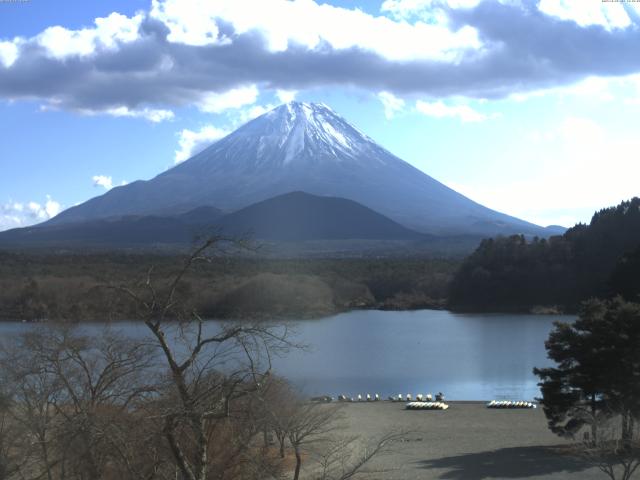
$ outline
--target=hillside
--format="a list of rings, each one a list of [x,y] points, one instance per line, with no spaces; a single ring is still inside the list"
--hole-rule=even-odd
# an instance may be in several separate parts
[[[556,306],[565,311],[574,311],[580,302],[591,297],[610,297],[621,293],[629,300],[638,300],[640,289],[637,279],[638,271],[633,268],[637,265],[640,246],[640,198],[634,198],[614,207],[604,209],[594,214],[589,225],[579,224],[567,231],[564,235],[529,241],[521,236],[500,237],[483,241],[474,253],[463,262],[452,283],[450,291],[450,305],[454,308],[464,310],[529,310],[537,306]]]
[[[226,234],[239,235],[249,232],[257,239],[287,241],[365,239],[388,240],[428,240],[429,236],[412,231],[356,202],[340,198],[315,196],[302,192],[293,192],[260,202],[223,217],[217,224]]]

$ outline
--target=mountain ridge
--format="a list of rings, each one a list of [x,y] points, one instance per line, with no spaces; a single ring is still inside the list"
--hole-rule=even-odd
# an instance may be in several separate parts
[[[188,210],[202,205],[213,205],[226,211],[235,211],[252,204],[290,191],[304,191],[314,195],[339,197],[355,201],[411,229],[437,235],[460,234],[490,235],[519,233],[544,236],[550,235],[544,228],[489,209],[463,196],[397,157],[379,145],[325,105],[291,102],[280,106],[250,121],[191,158],[147,181],[132,182],[63,212],[48,222],[56,224],[118,215],[162,213],[168,209]]]
[[[222,215],[220,210],[210,206],[198,207],[185,213],[171,216],[130,215],[77,222],[21,228],[0,233],[0,245],[53,245],[112,246],[189,244],[197,237],[213,232],[230,237],[242,237],[248,235],[257,240],[288,242],[327,240],[386,240],[421,241],[430,240],[430,236],[410,230],[370,209],[350,200],[334,197],[320,197],[301,192],[290,192],[249,206],[232,213]]]

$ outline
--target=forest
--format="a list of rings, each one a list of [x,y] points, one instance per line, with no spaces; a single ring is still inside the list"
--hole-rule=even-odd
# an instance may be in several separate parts
[[[194,266],[185,277],[178,294],[205,318],[265,319],[274,318],[312,318],[358,308],[403,309],[426,308],[442,308],[445,304],[448,285],[459,263],[456,259],[403,258],[299,259],[273,259],[215,254]],[[105,253],[60,253],[56,254],[0,252],[0,319],[36,321],[50,320],[74,322],[135,319],[135,307],[127,299],[115,295],[110,286],[135,279],[161,279],[172,275],[182,264],[184,256],[117,252]]]
[[[563,235],[546,239],[534,238],[529,240],[519,235],[483,240],[474,253],[464,260],[452,281],[449,292],[449,306],[458,310],[489,311],[523,311],[540,310],[568,312],[575,312],[582,301],[591,298],[610,298],[619,295],[630,301],[637,300],[640,293],[640,281],[638,277],[640,262],[640,198],[633,198],[614,207],[603,209],[594,214],[589,225],[578,224]]]

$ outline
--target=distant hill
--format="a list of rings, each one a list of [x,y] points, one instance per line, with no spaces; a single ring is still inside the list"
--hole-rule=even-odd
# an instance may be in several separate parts
[[[199,207],[182,214],[167,217],[155,216],[132,216],[59,224],[49,224],[12,230],[0,233],[0,245],[27,247],[39,246],[76,247],[116,247],[190,244],[197,234],[215,231],[231,236],[249,235],[257,240],[292,242],[327,240],[399,240],[408,241],[427,240],[432,237],[408,229],[376,212],[353,201],[339,198],[314,196],[303,192],[293,192],[263,201],[227,215],[212,207]]]
[[[449,296],[451,307],[467,310],[527,310],[533,307],[554,305],[570,311],[575,310],[580,302],[591,297],[609,297],[622,293],[628,300],[640,301],[640,284],[635,266],[640,264],[640,198],[634,198],[617,206],[600,210],[594,214],[589,225],[579,224],[568,230],[563,235],[529,241],[521,236],[500,237],[483,241],[474,253],[466,259],[453,280]]]
[[[168,216],[186,212],[202,205],[213,205],[228,212],[236,211],[258,202],[293,191],[353,200],[413,230],[442,236],[459,235],[487,236],[517,234],[548,236],[554,232],[514,217],[487,208],[462,195],[392,154],[325,105],[293,102],[280,106],[249,122],[188,160],[160,174],[148,181],[134,181],[127,185],[115,187],[103,195],[65,210],[46,223],[52,225],[134,215]],[[429,159],[428,144],[424,145],[422,156]]]
[[[125,216],[118,218],[113,218],[80,222],[70,224],[38,226],[15,229],[0,233],[0,246],[25,248],[53,246],[63,248],[106,247],[123,247],[144,245],[150,247],[160,244],[187,244],[193,237],[192,230],[193,224],[188,224],[179,217],[137,216]]]
[[[293,192],[260,202],[225,216],[216,224],[226,233],[233,235],[240,235],[249,231],[257,239],[281,241],[331,240],[359,239],[368,240],[424,240],[432,237],[408,229],[384,216],[356,202],[341,198],[316,196],[301,192]]]
[[[212,206],[200,206],[181,214],[173,216],[185,224],[189,225],[202,226],[210,225],[218,221],[222,217],[224,216],[224,212]]]
[[[565,227],[557,225],[550,225],[544,228],[544,229],[547,235],[545,236],[563,235],[568,229]]]

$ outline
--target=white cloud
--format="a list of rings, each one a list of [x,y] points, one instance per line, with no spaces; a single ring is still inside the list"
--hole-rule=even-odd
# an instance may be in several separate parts
[[[221,36],[217,25],[208,12],[204,0],[187,3],[153,0],[151,12],[152,17],[159,19],[169,28],[168,41],[196,46],[223,44],[229,42],[225,37]]]
[[[106,190],[110,190],[113,186],[112,176],[98,175],[96,175],[92,177],[92,179],[94,186],[98,187],[102,187],[106,189]]]
[[[638,80],[640,76],[636,75],[623,76],[625,77],[610,78],[591,76],[570,85],[535,90],[523,93],[514,93],[509,96],[510,99],[520,102],[523,102],[533,98],[539,98],[545,96],[555,96],[561,99],[568,97],[579,97],[587,101],[609,102],[615,99],[615,92],[619,92],[623,89],[627,88]]]
[[[119,43],[133,42],[139,38],[139,28],[143,18],[141,13],[130,18],[115,12],[106,17],[95,19],[95,27],[76,30],[70,30],[60,26],[53,26],[46,29],[37,36],[38,43],[45,48],[50,56],[57,59],[62,59],[72,56],[86,56],[94,53],[98,47],[113,49]]]
[[[11,67],[18,57],[19,53],[19,45],[21,40],[18,38],[13,41],[0,41],[0,63],[6,68]]]
[[[61,207],[60,203],[53,200],[51,198],[48,194],[47,196],[47,200],[45,203],[44,209],[46,213],[47,218],[51,218],[57,215],[61,211]]]
[[[61,207],[60,203],[54,200],[47,194],[44,204],[34,201],[30,201],[25,203],[12,201],[0,205],[0,231],[15,228],[27,226],[47,220],[55,216],[61,211]]]
[[[398,20],[410,20],[416,18],[420,18],[426,21],[432,20],[441,21],[444,16],[443,8],[472,8],[478,5],[481,0],[385,0],[380,7],[380,11],[388,14],[392,17]]]
[[[169,41],[192,45],[211,45],[229,42],[226,38],[220,36],[217,22],[221,20],[232,26],[237,35],[257,30],[265,36],[270,52],[286,51],[291,43],[314,49],[324,44],[338,50],[356,48],[372,51],[392,60],[425,59],[448,60],[458,59],[464,49],[478,49],[482,46],[475,28],[466,26],[452,32],[447,25],[430,23],[420,21],[413,24],[395,21],[384,16],[374,16],[357,9],[349,9],[311,1],[263,0],[259,2],[248,0],[218,0],[214,2],[203,0],[154,0],[150,16],[162,21],[170,30]]]
[[[175,150],[175,164],[180,163],[188,159],[208,146],[215,141],[230,133],[225,130],[210,125],[206,125],[196,132],[188,129],[183,129],[179,134],[179,150]]]
[[[106,190],[111,190],[114,186],[113,178],[111,176],[101,175],[93,175],[92,179],[94,187],[102,187]],[[127,180],[122,180],[118,186],[124,186],[128,184]]]
[[[569,0],[538,0],[537,5],[538,10],[547,15],[563,20],[572,21],[582,27],[596,25],[601,26],[609,30],[617,28],[626,28],[634,24],[628,13],[628,10],[635,10],[636,14],[640,14],[640,5],[635,1]],[[379,10],[397,20],[409,21],[418,18],[423,20],[442,23],[446,21],[446,9],[456,9],[475,8],[482,0],[385,0]],[[493,0],[505,5],[523,5],[522,0]]]
[[[103,110],[81,110],[79,112],[87,115],[106,114],[111,116],[120,117],[143,118],[152,122],[157,123],[174,118],[174,114],[171,110],[146,108],[135,110],[137,109],[132,110],[125,106],[113,108]]]
[[[285,90],[279,89],[277,90],[276,91],[276,95],[280,102],[284,103],[288,103],[293,101],[295,98],[298,92],[295,90]]]
[[[255,105],[238,111],[233,120],[234,127],[236,127],[246,123],[253,119],[258,117],[277,107],[278,106],[270,103],[263,105]]]
[[[5,213],[4,210],[0,213],[0,231],[2,231],[14,228],[18,228],[24,226],[22,222],[22,217],[17,215],[13,215],[9,213]]]
[[[495,113],[490,115],[487,115],[477,111],[467,105],[446,105],[443,101],[429,102],[418,100],[416,103],[415,107],[418,112],[425,115],[437,118],[459,118],[463,123],[474,122],[481,122],[489,119],[498,117],[500,115]]]
[[[39,44],[44,47],[51,56],[59,59],[74,55],[81,56],[88,55],[94,52],[95,48],[95,34],[94,30],[88,29],[84,29],[76,31],[67,29],[60,26],[53,26],[46,29],[38,35]]]
[[[213,92],[203,95],[198,104],[201,111],[212,113],[219,113],[231,109],[236,109],[256,102],[259,92],[255,84],[250,86],[235,88],[222,93],[215,93]]]
[[[573,21],[582,27],[597,25],[604,27],[608,30],[619,28],[627,28],[633,24],[628,14],[626,9],[635,9],[636,13],[640,13],[640,6],[632,2],[615,2],[595,1],[573,0],[540,0],[538,4],[538,9],[547,15],[556,17],[560,19]]]
[[[173,119],[175,115],[172,110],[147,108],[137,109],[130,109],[125,106],[102,109],[85,109],[87,108],[72,109],[77,113],[88,116],[105,115],[117,117],[143,118],[154,123],[159,123],[163,121]],[[55,111],[59,109],[60,102],[54,98],[49,100],[48,104],[40,106],[40,111]]]
[[[396,112],[399,112],[403,110],[405,105],[405,101],[389,92],[382,91],[377,94],[378,99],[382,102],[384,109],[385,117],[388,119],[392,119]]]
[[[98,41],[103,45],[107,47],[112,47],[118,42],[131,42],[139,39],[139,28],[143,18],[143,14],[138,14],[130,18],[119,13],[113,12],[107,17],[95,19],[96,29],[96,36]]]

